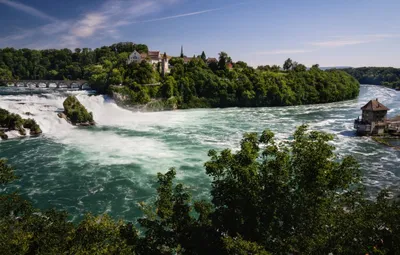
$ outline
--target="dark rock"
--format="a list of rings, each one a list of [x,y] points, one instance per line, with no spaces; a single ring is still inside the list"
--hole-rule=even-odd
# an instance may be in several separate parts
[[[3,140],[7,140],[8,139],[8,135],[1,131],[0,132],[0,138]]]

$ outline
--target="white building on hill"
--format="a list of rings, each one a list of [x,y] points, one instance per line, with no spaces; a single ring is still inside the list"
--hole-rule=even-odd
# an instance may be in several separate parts
[[[143,60],[149,63],[154,66],[153,67],[157,68],[160,63],[161,71],[165,73],[169,73],[169,64],[168,62],[169,58],[168,56],[164,57],[164,55],[160,54],[160,51],[148,51],[148,53],[139,53],[139,52],[135,50],[135,51],[131,53],[127,60],[127,64],[136,63],[141,63]]]

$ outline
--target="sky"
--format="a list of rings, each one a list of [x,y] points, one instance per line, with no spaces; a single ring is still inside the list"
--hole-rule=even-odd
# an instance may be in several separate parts
[[[130,42],[147,44],[151,50],[159,50],[173,56],[179,56],[182,44],[186,56],[200,55],[203,50],[208,57],[218,57],[219,52],[226,51],[234,61],[245,61],[251,66],[281,64],[289,57],[298,62],[310,66],[317,63],[322,67],[339,66],[387,66],[400,67],[400,17],[400,0],[266,0],[83,0],[0,0],[0,47],[29,48],[39,49],[52,48],[94,48],[119,42]]]

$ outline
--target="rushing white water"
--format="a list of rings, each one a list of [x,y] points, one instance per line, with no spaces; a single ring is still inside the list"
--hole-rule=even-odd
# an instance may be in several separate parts
[[[360,97],[356,100],[320,105],[268,108],[248,108],[204,109],[148,113],[128,111],[119,107],[107,97],[90,95],[86,92],[72,91],[60,92],[45,90],[37,94],[28,93],[22,89],[0,90],[0,107],[19,114],[25,118],[34,118],[42,128],[44,134],[38,138],[22,139],[14,139],[0,142],[0,157],[7,157],[23,177],[18,184],[22,193],[30,197],[40,207],[56,206],[67,210],[79,218],[86,210],[96,213],[108,212],[117,217],[132,219],[140,214],[136,203],[154,197],[155,177],[157,172],[166,172],[170,166],[178,169],[178,179],[188,185],[196,196],[205,196],[209,188],[209,180],[204,171],[203,166],[209,149],[238,148],[243,132],[260,132],[267,128],[275,132],[278,139],[288,139],[297,126],[307,122],[312,129],[327,131],[336,135],[334,142],[339,155],[353,155],[358,159],[365,174],[364,182],[372,194],[381,188],[398,185],[400,181],[400,152],[375,143],[368,138],[354,136],[353,121],[360,113],[360,107],[370,99],[377,98],[391,109],[389,113],[392,116],[400,114],[399,92],[376,86],[362,86]],[[64,120],[57,117],[57,111],[62,111],[62,104],[68,94],[75,94],[85,107],[93,113],[97,126],[89,128],[73,127]],[[27,111],[34,116],[26,115]]]

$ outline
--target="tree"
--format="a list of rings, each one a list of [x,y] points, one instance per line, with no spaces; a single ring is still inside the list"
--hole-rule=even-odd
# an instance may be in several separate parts
[[[219,70],[226,71],[227,69],[227,64],[233,61],[232,60],[231,58],[230,58],[226,52],[222,52],[220,53],[219,54],[219,59],[218,66]]]
[[[293,61],[289,58],[284,62],[283,69],[287,71],[292,69],[293,65]]]
[[[303,125],[296,130],[291,141],[281,142],[274,141],[274,133],[266,129],[261,135],[250,133],[244,135],[237,152],[226,149],[219,153],[213,150],[209,152],[211,159],[205,164],[206,172],[212,178],[211,203],[206,201],[193,201],[187,187],[175,182],[176,170],[172,168],[164,174],[159,173],[156,201],[148,204],[140,203],[144,215],[138,221],[142,232],[140,236],[133,223],[114,220],[108,215],[93,216],[89,214],[76,225],[69,222],[67,212],[52,210],[41,211],[35,208],[17,193],[0,194],[0,254],[187,254],[191,255],[214,254],[325,254],[396,254],[400,247],[400,202],[393,193],[384,190],[374,199],[366,198],[361,180],[361,172],[354,158],[346,156],[339,159],[334,153],[335,149],[330,142],[334,136],[323,132],[310,131]],[[16,178],[12,168],[0,159],[0,188],[6,192],[4,186]]]
[[[0,159],[0,185],[4,185],[10,183],[18,178],[14,173],[14,169],[9,165],[7,165],[7,161],[4,159]]]
[[[346,215],[344,211],[348,202],[356,203],[361,201],[359,194],[352,192],[359,187],[360,173],[358,166],[354,159],[346,156],[341,162],[336,160],[333,153],[334,147],[328,144],[333,136],[320,132],[308,132],[306,126],[302,126],[295,132],[294,141],[288,144],[278,144],[274,141],[272,132],[265,130],[259,139],[255,133],[246,134],[241,143],[241,150],[236,153],[226,150],[218,154],[214,151],[210,151],[211,160],[205,164],[207,173],[213,178],[212,195],[212,201],[215,206],[215,212],[213,216],[213,225],[222,232],[240,236],[246,240],[261,243],[272,252],[277,253],[292,251],[298,251],[302,253],[314,253],[320,250],[329,250],[329,236],[325,230],[341,222],[341,216]],[[338,194],[339,189],[344,193]]]
[[[174,96],[174,91],[177,87],[177,83],[173,77],[174,76],[168,76],[164,82],[162,88],[162,96],[165,98],[169,98]]]
[[[307,71],[307,67],[304,65],[302,64],[298,64],[294,66],[293,70],[296,72],[305,72]]]
[[[12,74],[10,70],[2,68],[0,68],[0,80],[12,80]]]
[[[205,63],[207,62],[207,58],[205,53],[206,52],[202,51],[201,58]]]
[[[319,64],[314,64],[314,66],[313,64],[311,68],[314,69],[319,69]]]
[[[235,63],[234,67],[237,68],[248,68],[248,67],[247,63],[246,63],[242,61],[239,61]],[[268,71],[269,69],[269,65],[267,69]]]

